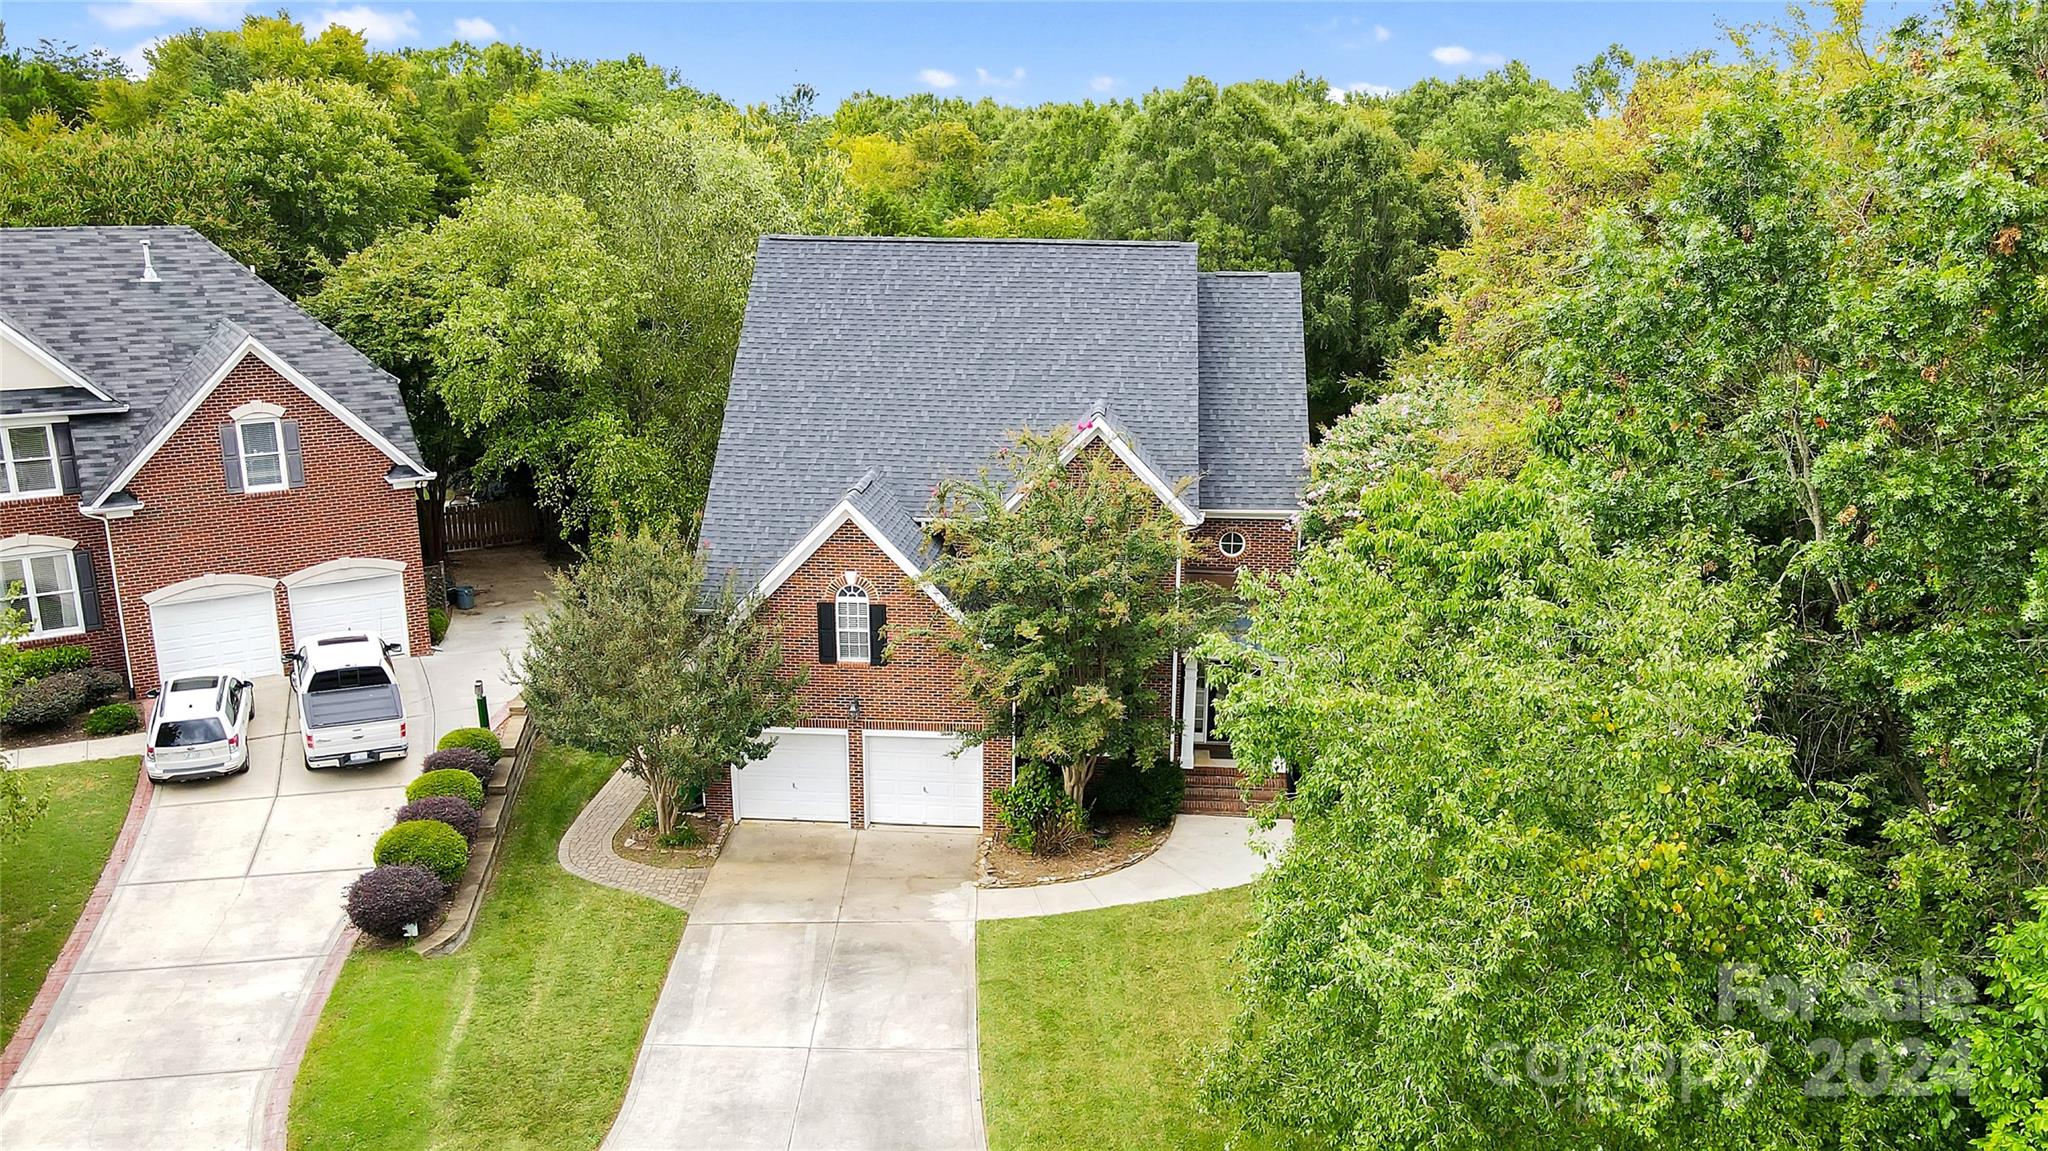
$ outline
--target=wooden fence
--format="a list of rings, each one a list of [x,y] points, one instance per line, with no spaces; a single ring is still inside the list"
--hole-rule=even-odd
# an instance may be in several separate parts
[[[464,503],[442,506],[422,502],[422,550],[431,561],[451,553],[535,542],[541,537],[540,517],[532,504],[518,499],[478,503]]]

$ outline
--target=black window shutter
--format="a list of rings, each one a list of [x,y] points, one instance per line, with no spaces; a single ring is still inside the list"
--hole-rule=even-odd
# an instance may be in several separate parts
[[[85,630],[90,631],[98,630],[102,624],[94,564],[90,554],[83,547],[72,551],[80,600],[82,621]]]
[[[299,422],[295,420],[280,420],[281,440],[284,453],[288,488],[302,488],[305,484],[304,468],[302,460]]]
[[[240,448],[237,429],[233,424],[221,428],[220,432],[223,466],[227,491],[238,493],[244,491],[244,486],[240,456]]]
[[[67,423],[59,423],[52,426],[52,432],[58,473],[62,491],[66,493],[78,493],[78,485],[76,463],[71,431]]]
[[[818,603],[818,636],[819,662],[825,664],[833,664],[837,662],[836,640],[836,604],[828,601]]]
[[[886,635],[885,631],[886,619],[886,608],[878,603],[870,606],[870,663],[879,667],[887,662],[885,652]]]

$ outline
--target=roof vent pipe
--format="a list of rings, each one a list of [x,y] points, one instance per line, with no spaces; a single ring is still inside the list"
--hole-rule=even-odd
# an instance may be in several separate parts
[[[161,278],[154,268],[152,258],[150,240],[141,240],[143,263],[142,274],[137,278],[137,282],[144,283],[156,283],[161,282]]]

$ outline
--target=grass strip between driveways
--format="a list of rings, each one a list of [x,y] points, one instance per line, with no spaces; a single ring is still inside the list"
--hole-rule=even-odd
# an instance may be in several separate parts
[[[1203,1054],[1221,1043],[1236,1006],[1229,987],[1231,953],[1252,929],[1251,888],[1244,887],[1185,898],[1041,918],[983,922],[978,925],[979,1031],[986,1123],[991,1151],[1083,1148],[1223,1148],[1234,1130],[1201,1114],[1196,1105]],[[1241,1135],[1237,1147],[1265,1146]]]
[[[16,773],[29,797],[47,796],[49,807],[18,843],[0,844],[0,1047],[11,1038],[72,930],[111,853],[139,781],[140,758],[133,756],[22,770]]]
[[[358,951],[348,959],[309,1046],[294,1088],[289,1117],[289,1146],[309,1151],[348,1149],[519,1149],[596,1148],[620,1106],[655,1000],[683,930],[684,913],[644,897],[595,885],[562,871],[555,856],[559,837],[616,767],[616,761],[566,748],[546,748],[531,766],[513,816],[504,857],[468,945],[451,957],[424,960],[408,950]]]

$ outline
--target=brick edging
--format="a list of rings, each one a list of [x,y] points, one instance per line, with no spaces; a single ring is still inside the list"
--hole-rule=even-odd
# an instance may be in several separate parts
[[[351,925],[345,925],[316,975],[294,1025],[281,1062],[271,1071],[266,1096],[261,1146],[266,1151],[286,1151],[289,1107],[298,1070],[328,998],[347,958],[357,942],[359,931]]]
[[[24,1061],[103,915],[137,840],[153,797],[154,785],[138,764],[136,772],[138,781],[122,826],[94,888],[89,895],[69,936],[49,969],[36,996],[0,1057],[0,1090],[8,1086]]]

